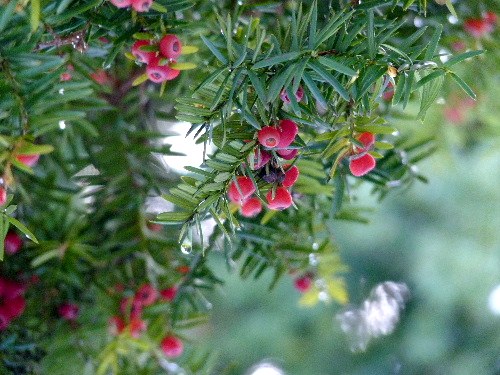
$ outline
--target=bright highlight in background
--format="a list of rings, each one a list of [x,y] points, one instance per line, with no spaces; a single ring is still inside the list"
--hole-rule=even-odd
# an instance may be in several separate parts
[[[248,375],[285,375],[285,373],[280,369],[274,365],[270,363],[260,363],[262,364],[258,364],[250,369]]]
[[[488,306],[491,312],[496,315],[500,315],[500,285],[497,285],[490,293],[488,300]]]

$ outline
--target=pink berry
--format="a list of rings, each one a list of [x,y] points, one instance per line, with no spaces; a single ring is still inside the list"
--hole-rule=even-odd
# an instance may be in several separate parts
[[[489,12],[486,12],[483,18],[486,22],[492,26],[496,25],[498,18],[497,14],[491,11],[487,11]]]
[[[26,306],[26,302],[25,298],[21,295],[18,296],[11,299],[7,300],[5,306],[9,319],[14,319],[20,316],[24,311]]]
[[[262,206],[261,202],[257,197],[253,197],[248,200],[241,206],[240,211],[241,215],[245,217],[254,217],[258,215],[262,210]]]
[[[149,79],[153,82],[158,83],[175,79],[180,73],[180,71],[171,68],[167,65],[160,65],[160,59],[156,57],[150,60],[146,69],[147,74]]]
[[[356,139],[361,143],[365,146],[364,147],[363,151],[365,151],[369,149],[374,145],[375,141],[375,136],[373,133],[367,132],[363,132],[365,133],[360,134]]]
[[[272,190],[269,191],[266,196],[268,203],[268,208],[272,210],[282,210],[287,208],[291,206],[293,202],[290,192],[284,187],[278,187],[273,198],[272,194]]]
[[[178,287],[177,286],[174,286],[167,288],[160,291],[160,296],[161,294],[162,299],[170,302],[174,300],[176,296],[178,291]]]
[[[2,278],[0,278],[0,297],[2,297],[6,299],[12,299],[23,294],[24,294],[26,287],[22,284],[15,281]]]
[[[248,158],[248,162],[252,170],[257,170],[261,168],[268,163],[271,158],[271,154],[263,149],[262,151],[260,147],[257,147],[254,151],[253,153],[249,154]]]
[[[349,166],[351,172],[354,176],[359,177],[364,175],[368,173],[375,168],[376,162],[373,156],[367,153],[359,157],[353,156],[350,161]]]
[[[296,182],[299,176],[299,170],[297,166],[292,166],[287,169],[288,166],[285,165],[284,167],[286,171],[285,172],[285,177],[282,183],[283,188],[284,187],[289,187],[293,186]]]
[[[275,128],[270,126],[266,126],[264,127],[258,131],[258,139],[259,143],[266,147],[271,148],[277,147],[280,141],[280,132]]]
[[[182,45],[179,39],[176,35],[172,34],[167,34],[160,40],[159,47],[160,53],[165,57],[169,59],[177,59],[181,55]]]
[[[71,321],[76,320],[79,314],[79,309],[78,305],[71,303],[65,303],[61,305],[60,305],[58,309],[58,313],[60,317],[66,320]]]
[[[475,38],[480,38],[485,36],[491,32],[492,30],[492,25],[485,20],[483,19],[469,19],[464,21],[464,27],[465,31]]]
[[[71,80],[72,76],[71,73],[67,72],[65,72],[60,74],[60,81],[63,82]]]
[[[141,47],[146,46],[150,46],[151,42],[148,40],[138,40],[133,44],[131,52],[134,56],[139,62],[149,64],[150,60],[156,57],[156,53],[153,51],[145,51],[141,49]]]
[[[111,83],[111,78],[106,71],[100,69],[90,74],[90,76],[95,82],[99,84],[104,85]]]
[[[302,293],[307,292],[310,288],[312,284],[312,280],[310,276],[302,276],[302,277],[295,279],[294,282],[295,289]]]
[[[286,160],[290,160],[294,158],[295,158],[298,153],[298,149],[284,149],[282,150],[277,150],[278,155],[280,155],[280,157]]]
[[[3,187],[0,186],[0,206],[2,206],[6,204],[7,200],[7,190]]]
[[[170,335],[168,336],[167,336],[162,340],[160,345],[161,349],[166,357],[171,358],[176,358],[182,355],[184,348],[182,341],[178,338],[174,336]]]
[[[119,8],[124,8],[128,7],[132,5],[132,0],[110,0],[110,2],[114,5]]]
[[[228,196],[231,201],[240,204],[247,200],[256,190],[256,188],[251,178],[244,176],[238,176],[236,180],[237,184],[233,181],[230,185],[228,191]]]
[[[138,12],[147,12],[150,8],[153,2],[153,0],[132,0],[132,8]]]
[[[23,240],[22,239],[17,233],[13,231],[9,231],[6,236],[4,242],[4,244],[5,252],[10,255],[17,253],[21,248],[23,244]]]
[[[281,149],[286,148],[291,144],[292,144],[295,138],[298,133],[298,127],[296,123],[288,119],[284,119],[279,122],[278,128],[280,136],[280,140],[277,147]]]
[[[134,298],[136,302],[143,306],[147,306],[151,305],[155,302],[158,297],[158,291],[150,284],[143,284],[137,291]]]
[[[134,298],[130,297],[126,297],[128,298],[123,298],[120,304],[120,310],[123,315],[132,317],[139,317],[142,313],[142,304]]]
[[[32,167],[38,162],[40,155],[38,154],[28,155],[24,154],[20,154],[16,156],[16,159],[27,166]]]
[[[303,89],[300,85],[299,87],[295,94],[296,101],[299,102],[303,99],[304,93]],[[287,104],[290,103],[290,100],[285,89],[281,91],[280,96],[283,102]]]
[[[163,230],[163,226],[160,224],[148,222],[147,225],[148,229],[153,232],[161,232]]]

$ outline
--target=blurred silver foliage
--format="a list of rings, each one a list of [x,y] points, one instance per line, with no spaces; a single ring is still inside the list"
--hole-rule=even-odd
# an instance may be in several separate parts
[[[391,281],[387,281],[377,285],[372,289],[368,298],[363,302],[359,308],[350,308],[336,315],[336,319],[340,322],[341,329],[345,332],[350,341],[350,347],[352,351],[365,351],[371,339],[392,333],[399,321],[401,311],[405,306],[410,294],[409,289],[405,283],[398,283]]]

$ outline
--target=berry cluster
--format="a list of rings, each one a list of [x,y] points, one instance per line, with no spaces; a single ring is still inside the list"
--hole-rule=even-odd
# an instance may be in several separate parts
[[[282,210],[291,206],[293,202],[289,188],[293,186],[299,177],[299,169],[295,166],[288,164],[283,165],[277,159],[291,160],[297,156],[298,150],[289,147],[294,141],[298,133],[298,127],[295,122],[287,119],[280,121],[277,126],[265,126],[256,133],[259,144],[250,155],[248,161],[251,169],[257,171],[256,176],[261,177],[263,181],[273,185],[266,195],[267,207],[272,210]],[[252,197],[256,190],[254,183],[250,177],[239,176],[229,185],[228,196],[231,202],[240,205],[240,213],[246,217],[254,217],[262,211],[262,204],[258,197]]]
[[[6,329],[12,321],[20,316],[25,311],[26,303],[24,296],[25,290],[26,289],[24,285],[15,281],[0,277],[0,331]]]
[[[132,7],[135,11],[140,12],[148,12],[151,7],[153,3],[153,0],[110,0],[110,2],[114,5],[119,8],[125,8]]]
[[[375,168],[376,164],[376,159],[368,152],[373,148],[375,141],[375,136],[373,133],[365,132],[361,134],[355,139],[363,146],[361,147],[354,145],[352,147],[352,154],[349,161],[349,168],[351,172],[354,176],[359,177],[364,175],[368,173]]]
[[[110,320],[110,334],[117,335],[125,331],[129,332],[132,337],[139,338],[143,332],[147,329],[147,322],[142,319],[143,308],[155,304],[157,301],[172,302],[176,297],[178,289],[176,285],[159,291],[152,284],[145,284],[138,288],[132,297],[123,297],[120,304],[120,315],[113,316]],[[166,357],[173,358],[180,356],[183,351],[183,344],[181,340],[172,335],[167,335],[159,344]],[[120,285],[117,289],[121,290],[123,289]]]
[[[487,36],[493,32],[497,23],[497,15],[491,11],[485,13],[482,18],[473,18],[465,20],[464,24],[464,28],[466,32],[472,36],[477,39]]]
[[[171,64],[176,62],[177,58],[181,55],[182,46],[181,42],[177,36],[173,34],[168,34],[163,36],[158,44],[151,40],[138,40],[133,44],[131,52],[138,62],[143,63],[147,65],[146,70],[147,77],[153,82],[160,83],[177,78],[181,71],[171,67]]]

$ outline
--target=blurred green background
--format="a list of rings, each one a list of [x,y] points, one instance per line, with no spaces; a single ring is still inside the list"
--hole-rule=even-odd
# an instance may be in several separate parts
[[[208,296],[214,305],[212,321],[205,336],[207,346],[217,351],[221,365],[215,372],[221,374],[245,374],[251,366],[261,361],[270,360],[289,375],[362,374],[500,374],[500,316],[488,306],[490,294],[500,282],[500,149],[498,134],[500,111],[498,107],[498,81],[494,77],[473,108],[465,110],[463,122],[455,123],[447,122],[443,114],[453,103],[449,100],[436,104],[423,123],[394,116],[392,121],[402,132],[416,136],[434,136],[439,149],[432,157],[418,164],[419,168],[429,180],[428,184],[420,183],[405,191],[395,191],[379,203],[370,193],[370,187],[367,183],[358,194],[357,205],[373,208],[368,225],[336,221],[331,225],[344,261],[351,269],[347,276],[351,304],[358,305],[366,298],[374,284],[389,280],[407,283],[411,292],[411,298],[394,333],[371,341],[366,352],[352,353],[347,340],[334,316],[342,310],[342,306],[320,304],[311,309],[298,307],[299,292],[294,289],[292,277],[285,277],[272,292],[267,292],[269,277],[256,281],[239,279],[236,269],[229,274],[221,258],[212,261],[227,285]]]

